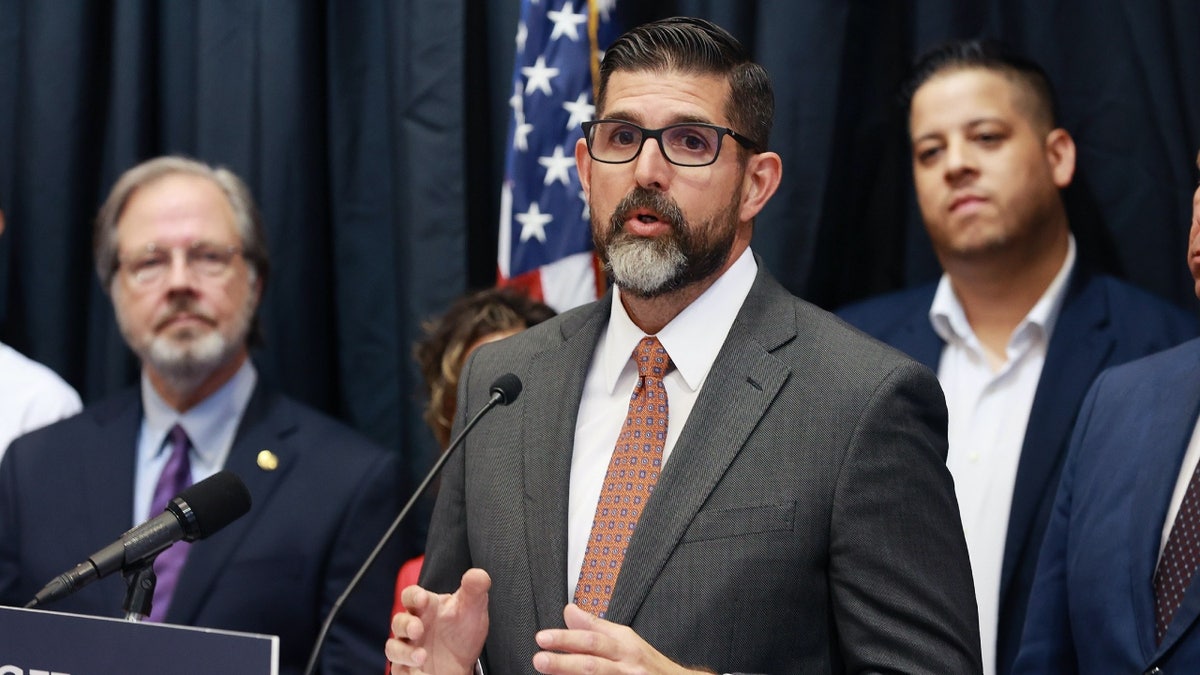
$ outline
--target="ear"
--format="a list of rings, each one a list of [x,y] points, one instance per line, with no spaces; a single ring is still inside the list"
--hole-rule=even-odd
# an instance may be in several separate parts
[[[577,140],[575,148],[575,157],[578,175],[580,180],[581,186],[586,198],[590,198],[590,180],[591,158],[587,150],[586,141],[582,138]]]
[[[1056,186],[1060,189],[1066,188],[1071,183],[1075,169],[1076,157],[1076,147],[1072,137],[1066,130],[1058,128],[1053,130],[1047,135],[1045,143],[1047,160],[1051,169],[1052,177]]]
[[[748,161],[742,187],[742,200],[738,221],[747,222],[753,219],[762,209],[778,188],[782,173],[782,163],[778,154],[773,152],[763,152],[751,156]]]
[[[251,291],[254,297],[254,303],[255,313],[260,308],[265,287],[264,281],[261,274],[255,273]]]

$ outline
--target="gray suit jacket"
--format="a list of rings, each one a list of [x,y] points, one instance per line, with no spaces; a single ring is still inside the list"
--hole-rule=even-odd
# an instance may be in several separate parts
[[[728,672],[825,673],[838,672],[979,673],[979,640],[970,570],[950,477],[946,469],[946,411],[938,383],[930,371],[784,291],[759,264],[760,270],[638,525],[609,607],[609,619],[630,626],[658,650],[680,663]],[[441,593],[454,590],[466,568],[483,567],[493,578],[485,664],[489,673],[531,673],[537,629],[563,626],[562,609],[569,600],[566,566],[568,483],[578,404],[594,347],[609,318],[610,296],[479,350],[463,372],[457,426],[487,400],[489,386],[500,373],[514,372],[526,385],[518,401],[485,417],[447,464],[431,528],[422,584]]]

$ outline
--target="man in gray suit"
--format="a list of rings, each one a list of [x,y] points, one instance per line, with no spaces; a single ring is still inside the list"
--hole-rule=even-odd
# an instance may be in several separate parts
[[[591,208],[594,241],[617,286],[605,299],[478,350],[463,371],[456,428],[489,397],[489,387],[500,374],[513,372],[526,384],[521,399],[486,416],[447,464],[431,528],[422,584],[407,588],[386,649],[394,673],[506,673],[695,672],[980,672],[979,639],[969,564],[945,456],[946,409],[933,373],[784,291],[749,249],[754,218],[778,187],[782,161],[766,148],[774,101],[767,75],[726,31],[698,19],[673,19],[634,28],[607,50],[601,69],[596,114],[576,148],[577,167]]]

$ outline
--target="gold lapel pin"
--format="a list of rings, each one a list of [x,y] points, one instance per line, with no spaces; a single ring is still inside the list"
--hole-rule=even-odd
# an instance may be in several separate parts
[[[269,450],[261,450],[257,456],[257,464],[262,470],[269,471],[273,471],[278,468],[279,462],[277,455]]]

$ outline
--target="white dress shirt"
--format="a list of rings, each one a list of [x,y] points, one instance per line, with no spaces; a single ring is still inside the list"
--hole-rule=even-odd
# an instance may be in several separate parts
[[[26,433],[79,412],[82,407],[78,394],[51,369],[26,357],[7,345],[0,343],[0,459],[11,441]]]
[[[947,465],[953,477],[972,568],[979,613],[984,672],[989,675],[995,672],[1001,576],[1010,510],[1018,465],[1029,417],[1052,332],[1062,304],[1068,278],[1075,261],[1075,242],[1071,237],[1064,263],[1047,289],[1012,334],[1005,351],[1005,362],[994,372],[981,344],[971,327],[946,275],[941,278],[929,314],[934,329],[945,342],[937,373],[947,400],[949,447]]]
[[[606,471],[629,405],[638,374],[632,356],[634,348],[645,335],[630,319],[621,302],[618,289],[613,294],[610,320],[595,349],[585,382],[576,426],[569,493],[567,597],[573,597]],[[664,379],[668,403],[668,426],[663,455],[664,468],[698,397],[705,380],[756,277],[758,266],[748,248],[717,281],[661,330],[656,334],[675,366]]]

